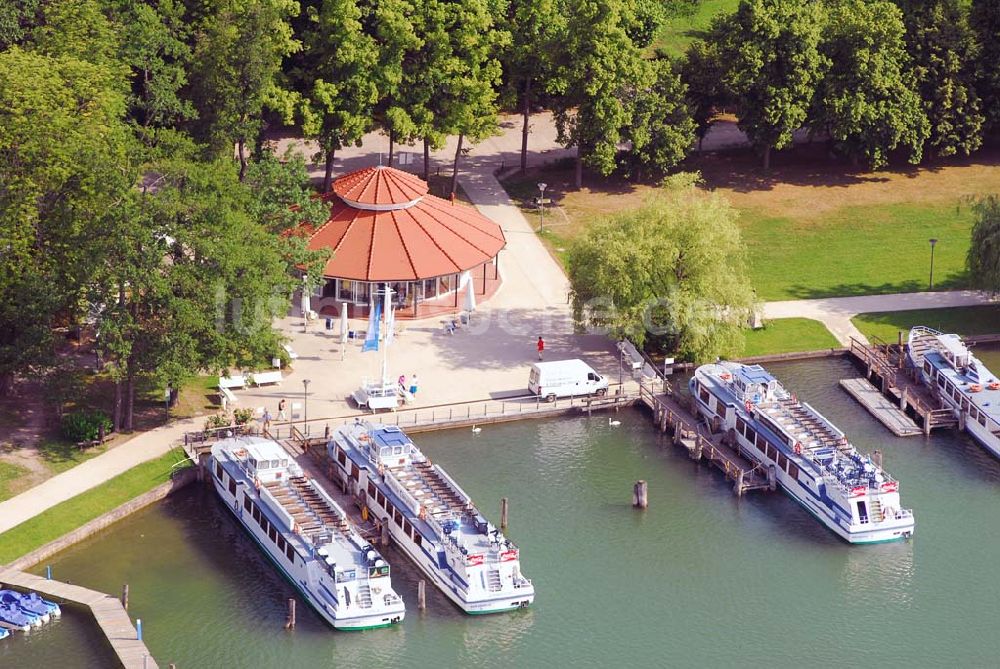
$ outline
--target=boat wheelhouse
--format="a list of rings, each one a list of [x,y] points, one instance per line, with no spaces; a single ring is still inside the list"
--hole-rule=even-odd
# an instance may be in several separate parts
[[[845,434],[807,403],[798,400],[761,366],[727,362],[699,366],[689,384],[696,410],[717,431],[732,431],[737,449],[742,455],[766,470],[770,479],[828,528],[849,543],[872,543],[904,539],[914,534],[914,518],[911,511],[901,507],[898,482],[851,445]]]
[[[908,339],[908,356],[909,364],[920,371],[921,379],[942,404],[958,418],[960,428],[965,430],[996,457],[1000,457],[1000,380],[974,356],[960,337],[955,334],[945,334],[927,327],[919,326],[911,329]]]
[[[358,421],[336,430],[327,448],[339,480],[389,532],[396,543],[438,588],[466,613],[477,614],[500,612],[526,607],[534,601],[534,584],[521,574],[518,548],[478,511],[470,498],[441,467],[432,463],[399,428]]]
[[[284,448],[275,441],[258,437],[233,437],[212,445],[210,466],[215,490],[226,505],[270,559],[318,613],[337,630],[358,630],[390,626],[404,618],[404,603],[392,588],[390,567],[377,551],[350,526],[343,510],[315,481],[307,477]]]

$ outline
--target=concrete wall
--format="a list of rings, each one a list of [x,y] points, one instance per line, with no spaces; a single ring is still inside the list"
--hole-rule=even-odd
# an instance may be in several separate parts
[[[196,480],[198,467],[190,467],[178,472],[174,478],[104,514],[80,527],[10,563],[7,568],[18,570],[24,570],[85,539],[123,518],[162,499]]]

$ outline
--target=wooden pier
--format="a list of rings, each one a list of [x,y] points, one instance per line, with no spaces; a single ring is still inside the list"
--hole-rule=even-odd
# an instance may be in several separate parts
[[[667,381],[661,380],[646,380],[640,383],[640,401],[651,410],[654,423],[663,432],[672,431],[674,443],[686,448],[693,459],[707,461],[722,471],[726,477],[734,482],[733,489],[738,496],[753,490],[775,489],[775,479],[769,479],[767,470],[743,456],[731,435],[721,434],[708,434],[695,417],[679,400]]]
[[[901,411],[912,417],[924,434],[929,434],[933,429],[954,427],[959,423],[949,409],[942,407],[937,399],[919,379],[919,371],[908,367],[905,363],[906,352],[901,333],[898,344],[891,345],[877,339],[871,344],[852,339],[849,353],[861,366],[865,373],[865,378],[883,395],[898,406]]]
[[[862,378],[840,379],[840,386],[868,410],[872,415],[897,436],[901,437],[919,435],[923,434],[923,430],[904,411],[894,404],[866,379]]]
[[[0,583],[17,589],[37,592],[41,595],[58,603],[70,602],[88,607],[93,614],[120,662],[127,669],[156,669],[157,665],[143,641],[139,640],[136,629],[119,599],[101,592],[15,570],[0,570]]]

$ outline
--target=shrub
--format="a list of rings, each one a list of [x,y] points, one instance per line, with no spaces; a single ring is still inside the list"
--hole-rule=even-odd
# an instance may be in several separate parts
[[[253,410],[249,408],[238,408],[233,411],[234,419],[236,425],[243,425],[249,422],[253,415]]]
[[[230,421],[228,417],[222,414],[217,414],[208,417],[205,423],[205,429],[209,430],[226,427],[230,426]]]
[[[102,412],[81,410],[72,412],[64,415],[61,421],[61,432],[63,437],[69,441],[76,443],[97,440],[100,436],[103,427],[104,434],[111,433],[112,423],[109,417]]]

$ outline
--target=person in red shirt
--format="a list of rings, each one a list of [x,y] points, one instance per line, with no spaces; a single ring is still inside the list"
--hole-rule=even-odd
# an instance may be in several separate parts
[[[538,359],[541,360],[543,359],[543,353],[545,344],[543,338],[539,335],[537,342],[537,347]]]

